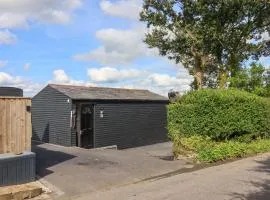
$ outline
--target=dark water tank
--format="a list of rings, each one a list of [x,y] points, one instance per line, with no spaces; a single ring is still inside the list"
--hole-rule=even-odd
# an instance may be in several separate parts
[[[23,95],[23,90],[19,88],[11,87],[0,87],[0,96],[15,96],[22,97]]]

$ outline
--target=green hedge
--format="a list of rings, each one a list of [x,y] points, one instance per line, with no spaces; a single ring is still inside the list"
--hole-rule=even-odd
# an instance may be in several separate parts
[[[169,105],[168,112],[168,127],[170,136],[174,139],[174,135],[188,137],[196,135],[209,137],[216,141],[221,141],[225,140],[236,139],[245,141],[252,140],[256,138],[270,137],[270,100],[245,92],[231,89],[223,90],[206,89],[204,90],[194,91],[185,95],[177,102]]]

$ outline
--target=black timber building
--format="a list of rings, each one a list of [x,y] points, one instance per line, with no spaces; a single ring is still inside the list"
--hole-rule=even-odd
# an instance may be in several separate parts
[[[0,96],[11,96],[16,97],[14,96],[21,97],[23,96],[23,90],[19,88],[11,87],[4,87],[0,86]]]
[[[32,115],[33,137],[34,140],[66,146],[77,146],[85,148],[97,148],[115,145],[120,149],[141,146],[167,141],[167,119],[166,106],[168,103],[168,99],[164,97],[146,90],[120,89],[114,88],[61,85],[50,84],[32,98]]]

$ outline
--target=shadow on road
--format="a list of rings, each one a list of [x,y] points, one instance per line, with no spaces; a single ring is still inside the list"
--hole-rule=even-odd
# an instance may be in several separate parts
[[[270,200],[270,162],[270,158],[266,159],[268,160],[260,161],[256,161],[259,165],[260,166],[253,170],[254,171],[264,173],[268,175],[269,175],[268,179],[262,182],[258,182],[254,181],[248,183],[250,184],[257,189],[257,192],[255,192],[247,194],[234,193],[233,196],[232,200],[236,199],[239,200]],[[266,176],[265,178],[267,178]]]
[[[40,177],[44,177],[55,172],[51,171],[53,170],[48,169],[48,168],[53,166],[71,159],[75,158],[76,156],[69,154],[63,152],[50,150],[41,146],[42,145],[32,145],[32,152],[35,152],[36,154],[36,172]]]

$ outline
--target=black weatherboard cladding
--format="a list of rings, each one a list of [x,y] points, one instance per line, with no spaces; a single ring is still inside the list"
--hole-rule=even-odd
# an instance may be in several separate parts
[[[23,90],[19,88],[9,87],[0,87],[0,96],[15,96],[22,97],[23,95]]]
[[[97,103],[95,106],[95,124],[94,128],[95,142],[95,147],[102,147],[106,146],[117,145],[119,149],[147,145],[155,143],[167,141],[167,131],[166,127],[167,123],[166,103],[162,102],[161,103],[155,102],[120,102],[118,103]],[[100,111],[103,111],[103,119],[101,116]]]
[[[71,136],[70,119],[72,103],[70,99],[68,103],[68,99],[70,98],[60,92],[49,86],[46,87],[32,99],[32,116],[33,138],[34,140],[66,146],[71,146]]]
[[[117,145],[119,149],[145,145],[167,141],[167,117],[166,106],[168,102],[167,98],[161,96],[145,90],[132,90],[109,88],[98,88],[77,86],[49,85],[32,99],[32,111],[33,139],[45,142],[68,146],[75,146],[77,138],[76,135],[76,129],[71,128],[71,116],[72,104],[77,105],[84,103],[94,105],[94,148]],[[103,117],[101,113],[103,111]]]
[[[21,184],[34,181],[35,179],[35,154],[31,152],[25,152],[24,154],[18,155],[0,155],[0,186],[4,186],[17,184]]]

